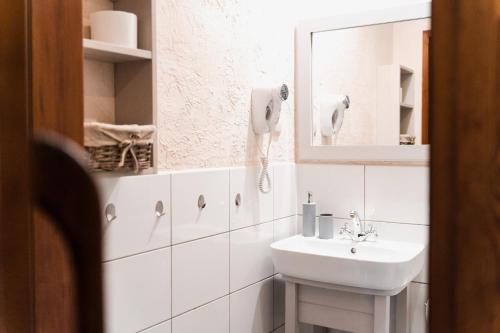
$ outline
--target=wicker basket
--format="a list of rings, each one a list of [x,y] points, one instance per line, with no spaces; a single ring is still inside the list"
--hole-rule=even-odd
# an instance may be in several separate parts
[[[132,171],[136,173],[152,167],[153,138],[155,130],[154,126],[148,125],[115,125],[99,123],[85,123],[85,147],[89,155],[88,162],[89,168],[93,171]]]
[[[400,145],[415,145],[416,139],[416,137],[412,135],[405,134],[401,134],[400,137]]]

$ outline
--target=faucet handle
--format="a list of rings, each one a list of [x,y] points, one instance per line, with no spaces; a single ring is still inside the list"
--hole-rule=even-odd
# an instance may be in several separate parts
[[[347,223],[344,223],[344,224],[341,228],[339,232],[340,236],[341,235],[347,234],[352,240],[354,236],[354,234],[353,230],[350,229]]]
[[[367,235],[372,234],[376,237],[378,237],[378,233],[376,228],[372,225],[374,224],[370,224],[369,226],[369,230],[366,233]]]
[[[355,210],[351,210],[349,213],[349,217],[352,218],[357,217],[355,216],[359,216],[357,212]]]

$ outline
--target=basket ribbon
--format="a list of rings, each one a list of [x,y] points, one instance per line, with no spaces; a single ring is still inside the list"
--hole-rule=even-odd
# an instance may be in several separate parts
[[[136,174],[139,170],[139,164],[135,152],[133,148],[136,144],[135,140],[125,140],[120,143],[120,148],[122,149],[121,158],[119,165],[119,167],[123,167],[125,163],[125,159],[128,151],[129,152],[130,151],[134,161],[134,171]]]
[[[109,137],[115,140],[119,143],[119,146],[122,150],[121,155],[121,159],[119,165],[119,167],[123,167],[125,165],[125,161],[127,153],[130,152],[133,158],[134,162],[134,172],[138,174],[139,168],[139,163],[137,157],[133,148],[136,144],[136,140],[132,138],[133,139],[122,140],[116,136],[114,134],[103,129],[100,131]]]

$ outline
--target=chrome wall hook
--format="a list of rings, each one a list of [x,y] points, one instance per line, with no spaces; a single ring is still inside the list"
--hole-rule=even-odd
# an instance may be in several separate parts
[[[116,210],[115,205],[111,203],[106,205],[104,213],[106,221],[109,223],[117,219]]]
[[[157,217],[161,217],[165,215],[166,214],[163,203],[160,199],[156,204],[155,207],[155,214]]]
[[[199,195],[198,200],[198,208],[200,209],[204,209],[206,207],[206,203],[205,198],[203,195]]]

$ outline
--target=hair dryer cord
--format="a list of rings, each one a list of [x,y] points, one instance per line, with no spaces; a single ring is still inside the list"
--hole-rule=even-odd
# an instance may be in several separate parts
[[[272,188],[271,179],[269,173],[269,156],[270,148],[272,140],[272,132],[269,133],[269,139],[265,155],[258,143],[259,150],[262,155],[260,159],[261,163],[261,170],[258,181],[258,185],[260,192],[265,193],[269,193]]]

